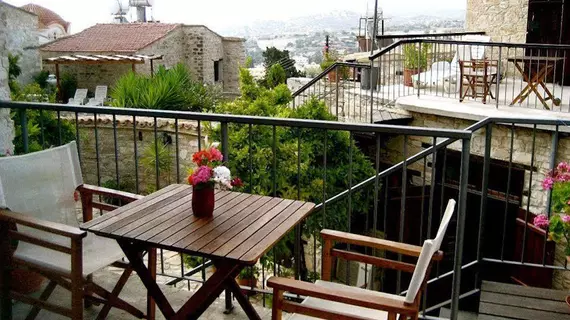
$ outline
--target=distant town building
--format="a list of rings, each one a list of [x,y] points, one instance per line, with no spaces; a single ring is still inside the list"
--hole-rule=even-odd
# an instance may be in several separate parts
[[[43,44],[68,35],[70,30],[70,23],[66,21],[60,16],[58,14],[51,10],[36,4],[31,3],[20,7],[24,10],[37,15],[38,19],[38,28],[39,44]]]
[[[158,23],[151,22],[143,23],[97,24],[79,33],[50,42],[39,47],[43,59],[64,55],[113,55],[117,54],[126,55],[163,55],[163,60],[156,61],[155,70],[160,64],[168,68],[183,62],[191,71],[196,80],[209,84],[216,84],[222,87],[224,92],[235,93],[239,91],[239,66],[245,64],[245,40],[241,38],[224,37],[201,25],[193,25]],[[79,87],[87,88],[93,91],[97,85],[104,85],[111,86],[123,75],[131,70],[131,65],[61,65],[60,75],[68,72],[74,74],[77,78]],[[136,66],[136,73],[150,73],[150,64]]]

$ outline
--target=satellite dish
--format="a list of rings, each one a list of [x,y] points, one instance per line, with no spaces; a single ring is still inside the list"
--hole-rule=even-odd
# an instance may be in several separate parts
[[[109,10],[112,15],[120,16],[125,15],[128,13],[129,9],[129,0],[112,0],[110,3]]]

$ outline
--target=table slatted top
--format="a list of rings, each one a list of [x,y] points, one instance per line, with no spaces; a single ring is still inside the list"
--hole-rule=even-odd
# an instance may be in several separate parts
[[[213,258],[221,258],[237,260],[247,264],[253,264],[279,240],[314,209],[315,204],[307,202],[227,191],[216,190],[215,199],[215,209],[212,218],[198,218],[193,215],[191,205],[192,187],[188,185],[173,184],[139,200],[135,201],[81,225],[81,229],[94,233],[99,236],[130,241],[147,246]]]
[[[570,308],[565,301],[566,296],[570,293],[566,291],[521,286],[517,285],[483,281],[479,309],[479,320],[486,320],[520,319],[531,320],[570,320]]]

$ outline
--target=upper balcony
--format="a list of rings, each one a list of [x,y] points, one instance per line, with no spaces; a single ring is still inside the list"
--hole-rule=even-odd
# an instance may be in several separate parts
[[[489,116],[497,117],[512,116],[518,117],[570,119],[570,67],[568,59],[570,46],[564,45],[502,43],[489,42],[490,38],[480,34],[416,35],[412,38],[396,36],[382,36],[382,42],[390,40],[391,44],[370,54],[364,53],[349,57],[347,62],[340,62],[325,70],[322,74],[296,89],[293,95],[297,105],[310,96],[315,95],[326,101],[332,113],[338,116],[340,120],[373,123],[409,117],[409,112],[432,114],[470,120],[481,120]]]

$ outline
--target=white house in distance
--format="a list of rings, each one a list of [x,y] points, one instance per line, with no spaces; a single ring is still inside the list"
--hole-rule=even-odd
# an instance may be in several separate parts
[[[58,14],[51,10],[36,4],[31,3],[23,6],[20,8],[38,16],[38,28],[39,44],[43,44],[68,35],[70,30],[70,23],[66,21],[60,16]]]

